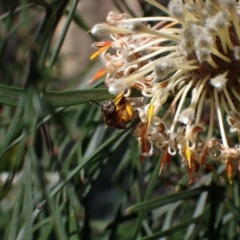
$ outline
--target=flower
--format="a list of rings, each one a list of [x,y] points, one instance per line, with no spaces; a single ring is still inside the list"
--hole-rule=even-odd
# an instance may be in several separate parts
[[[98,36],[109,35],[113,41],[100,42],[93,45],[99,49],[91,58],[99,56],[105,67],[99,71],[106,73],[105,82],[111,94],[117,94],[124,90],[129,95],[133,88],[139,89],[148,103],[134,109],[139,112],[141,123],[136,127],[135,134],[142,146],[143,155],[150,155],[159,150],[164,151],[164,163],[172,156],[177,154],[181,156],[183,166],[187,167],[192,177],[198,172],[201,166],[205,165],[209,167],[207,160],[212,159],[216,162],[225,163],[230,183],[234,171],[240,173],[240,149],[238,145],[234,145],[227,140],[227,133],[234,132],[239,137],[240,126],[239,122],[240,94],[240,27],[239,23],[240,5],[234,0],[199,0],[195,2],[188,0],[171,0],[167,9],[154,0],[146,0],[150,3],[165,12],[168,16],[133,18],[127,18],[126,14],[117,15],[110,12],[105,23],[95,25],[92,29],[92,33]],[[97,80],[98,72],[91,81]],[[214,138],[213,134],[218,134]]]

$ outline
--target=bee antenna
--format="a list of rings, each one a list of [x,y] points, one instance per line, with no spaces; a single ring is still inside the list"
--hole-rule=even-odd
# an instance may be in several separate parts
[[[93,100],[90,100],[90,105],[92,102],[102,107],[102,105],[97,102]]]

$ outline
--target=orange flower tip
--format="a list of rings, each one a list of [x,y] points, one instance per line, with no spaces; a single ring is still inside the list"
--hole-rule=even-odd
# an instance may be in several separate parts
[[[233,169],[231,163],[230,164],[229,159],[226,166],[227,177],[228,175],[229,184],[232,185],[232,175]]]
[[[98,55],[98,51],[94,53],[90,56],[90,60],[92,60],[96,58],[99,54]]]
[[[107,45],[102,47],[97,51],[90,56],[90,60],[92,60],[96,58],[102,53],[108,50],[108,48],[112,45],[108,44]]]
[[[90,56],[90,60],[94,60],[96,58],[101,54],[100,50],[99,50],[95,52]]]
[[[104,41],[100,42],[97,42],[92,44],[91,46],[96,48],[100,48],[108,46],[110,47],[112,45],[112,41]]]
[[[90,79],[87,83],[87,86],[89,86],[98,80],[98,78],[94,78]]]
[[[107,73],[107,71],[103,68],[99,70],[98,70],[95,75],[94,75],[92,79],[90,79],[87,83],[87,85],[89,85],[96,81]]]
[[[161,175],[161,173],[166,162],[169,163],[170,161],[169,155],[167,151],[164,151],[163,156],[161,162],[160,168],[159,175]]]

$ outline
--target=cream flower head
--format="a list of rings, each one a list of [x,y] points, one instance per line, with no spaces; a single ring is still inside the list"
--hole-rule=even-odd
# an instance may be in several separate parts
[[[94,46],[99,49],[91,58],[99,56],[105,67],[95,75],[91,82],[106,74],[105,82],[111,93],[118,94],[124,90],[129,94],[133,88],[139,89],[146,100],[144,106],[135,109],[139,114],[141,122],[136,128],[135,134],[142,146],[142,154],[146,156],[152,154],[160,149],[164,152],[163,164],[173,155],[180,154],[183,163],[193,177],[202,165],[210,166],[207,161],[211,159],[215,161],[226,163],[227,172],[230,182],[233,171],[240,172],[240,162],[239,147],[229,143],[226,136],[230,132],[236,133],[236,140],[239,135],[240,80],[239,76],[240,70],[240,34],[239,15],[240,5],[234,0],[217,0],[211,1],[195,0],[171,0],[167,8],[152,0],[146,1],[159,8],[169,16],[134,18],[127,18],[126,14],[117,15],[111,12],[108,16],[106,23],[95,25],[92,29],[92,33],[98,36],[109,35],[113,41],[95,43]],[[114,50],[109,52],[110,47]]]

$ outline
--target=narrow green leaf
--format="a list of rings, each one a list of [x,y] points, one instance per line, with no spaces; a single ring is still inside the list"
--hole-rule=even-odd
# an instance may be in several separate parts
[[[202,216],[199,217],[195,218],[193,218],[189,219],[178,225],[173,227],[170,229],[164,231],[158,232],[150,236],[139,239],[141,240],[155,240],[161,237],[165,237],[173,234],[180,230],[181,230],[187,227],[191,224],[198,222]]]
[[[34,225],[34,231],[38,230],[44,227],[44,226],[49,224],[53,222],[52,221],[51,217],[47,217],[49,218],[46,218],[43,220]]]
[[[55,48],[49,64],[49,68],[52,68],[54,64],[55,63],[61,48],[66,35],[71,22],[75,11],[78,3],[78,0],[73,0],[72,3],[71,8],[68,14],[67,20],[62,31]]]
[[[105,89],[91,89],[87,90],[67,91],[61,92],[47,91],[44,96],[44,99],[49,102],[49,104],[53,107],[63,107],[85,103],[89,103],[92,100],[99,101],[106,100],[114,97],[113,96],[113,95],[109,93],[107,89],[103,88]]]
[[[51,218],[48,218],[44,220],[39,223],[38,225],[36,224],[34,229],[38,229],[38,228],[40,229],[40,233],[38,239],[39,240],[49,240],[50,238],[51,233],[53,230],[53,222]]]
[[[203,192],[203,191],[207,191],[209,189],[206,187],[199,187],[201,188],[187,190],[182,192],[177,193],[173,193],[165,196],[141,203],[134,205],[126,210],[128,212],[135,212],[148,211],[157,208],[166,204],[173,203],[173,202],[189,198],[197,195]]]
[[[54,91],[46,91],[44,95],[43,94],[43,99],[48,102],[51,107],[64,107],[68,106],[81,104],[85,103],[89,103],[91,100],[100,101],[109,99],[113,98],[113,95],[109,93],[107,89],[106,88],[102,88],[100,89],[77,90],[75,91],[64,91],[60,92]],[[16,107],[18,104],[22,94],[24,93],[24,89],[20,88],[6,86],[0,84],[0,103],[3,104]]]
[[[18,133],[18,131],[15,131],[19,128],[17,127],[22,125],[22,122],[20,121],[20,117],[22,113],[23,110],[24,98],[22,98],[21,101],[18,102],[18,108],[16,110],[15,116],[13,118],[10,127],[8,129],[4,139],[1,140],[3,141],[2,144],[0,146],[0,158],[4,152],[5,152],[7,147],[9,146],[12,139],[17,135],[16,132]]]
[[[151,196],[157,180],[159,176],[159,166],[160,162],[161,161],[157,160],[157,163],[152,174],[149,182],[148,185],[144,198],[145,203],[140,203],[136,205],[140,205],[146,203],[147,201]],[[140,226],[141,228],[142,223],[145,213],[143,210],[142,212],[140,212],[136,221],[136,223],[134,227],[134,230],[133,239],[136,239],[140,231]]]
[[[205,224],[206,224],[205,218],[207,218],[208,215],[209,217],[209,211],[205,211],[210,208],[208,207],[211,205],[207,204],[209,205],[206,205],[204,216],[206,213],[206,217],[204,218],[205,217],[201,217],[197,223],[192,224],[189,226],[194,225],[194,227],[195,225],[194,230],[188,238],[185,237],[185,239],[190,240],[194,240],[198,238],[201,239],[201,235],[203,235],[199,233],[202,232],[203,228],[205,230],[207,230],[204,225]]]
[[[224,212],[224,203],[222,202],[220,202],[218,208],[216,218],[216,220],[214,224],[214,228],[215,226],[216,230],[219,226],[220,225],[222,224]]]
[[[35,174],[38,179],[39,183],[41,183],[44,194],[46,198],[46,204],[48,208],[48,209],[51,213],[54,225],[55,230],[57,237],[57,239],[62,240],[68,240],[67,235],[63,224],[61,215],[60,206],[57,206],[55,199],[52,197],[51,196],[49,191],[47,187],[45,186],[39,170],[40,169],[38,160],[37,159],[36,155],[33,148],[30,148],[29,150],[31,154],[31,158],[33,159],[34,167]]]
[[[24,6],[19,7],[13,11],[6,12],[6,13],[1,15],[0,18],[1,21],[5,21],[7,18],[11,16],[12,17],[16,15],[22,11],[22,10],[26,8],[27,9],[32,7],[36,5],[33,3],[29,3],[31,4],[28,4]],[[9,3],[9,0],[5,0],[8,1]],[[2,5],[2,0],[1,3]]]
[[[197,217],[202,214],[204,210],[206,207],[206,203],[208,195],[208,192],[202,192],[199,197],[198,202],[195,209],[193,216],[193,217]],[[195,224],[191,224],[188,228],[186,232],[185,238],[186,240],[190,238],[189,237],[193,234],[196,227],[196,225]]]
[[[0,84],[0,103],[5,104],[11,106],[17,106],[19,102],[21,94],[23,93],[23,89],[19,88],[11,87],[3,85]]]
[[[32,239],[33,233],[33,223],[32,219],[33,203],[32,180],[31,182],[32,175],[31,177],[31,172],[32,174],[31,165],[31,158],[27,158],[24,164],[25,165],[24,170],[24,206],[25,224],[25,230],[24,239]]]
[[[73,20],[78,26],[86,31],[89,31],[90,29],[90,28],[81,16],[81,15],[76,12],[75,11],[73,18]],[[70,13],[68,12],[70,11],[66,10],[66,14]],[[94,38],[92,34],[90,36]]]
[[[20,224],[19,222],[19,218],[21,209],[23,194],[23,185],[21,181],[19,188],[17,192],[18,192],[16,198],[16,202],[14,206],[12,214],[12,218],[8,231],[8,238],[5,239],[16,239],[17,233],[18,228]]]

